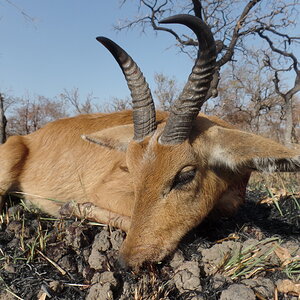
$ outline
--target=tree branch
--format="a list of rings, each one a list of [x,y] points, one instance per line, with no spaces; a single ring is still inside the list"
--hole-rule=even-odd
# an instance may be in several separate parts
[[[202,13],[203,7],[202,9],[202,4],[200,0],[192,0],[193,6],[193,8],[195,16],[199,17],[202,21],[203,20]]]
[[[273,81],[274,82],[277,93],[287,101],[289,99],[295,94],[300,91],[300,72],[298,66],[299,63],[297,58],[294,54],[290,52],[284,51],[274,46],[274,44],[272,40],[261,31],[263,30],[258,30],[257,32],[259,36],[265,40],[269,45],[272,51],[284,57],[289,58],[292,60],[292,64],[290,68],[281,70],[274,67],[271,63],[270,58],[267,59],[266,63],[269,67],[275,71],[275,77]],[[279,72],[282,71],[286,71],[291,69],[293,69],[296,75],[295,81],[293,87],[285,93],[280,92],[279,82],[280,82],[279,76]],[[277,34],[277,31],[273,30],[273,34]],[[280,36],[282,36],[281,33]]]
[[[234,49],[241,34],[239,32],[243,25],[249,13],[254,6],[262,0],[252,0],[248,2],[248,3],[245,7],[234,28],[230,43],[225,54],[224,55],[217,63],[217,65],[219,68],[225,64],[229,61],[230,61],[234,53]]]

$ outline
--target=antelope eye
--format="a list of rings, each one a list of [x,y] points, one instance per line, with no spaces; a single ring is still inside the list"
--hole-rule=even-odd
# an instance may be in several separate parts
[[[196,168],[194,167],[189,166],[182,169],[175,177],[173,181],[172,188],[170,189],[179,189],[185,185],[189,183],[194,179],[196,172]]]

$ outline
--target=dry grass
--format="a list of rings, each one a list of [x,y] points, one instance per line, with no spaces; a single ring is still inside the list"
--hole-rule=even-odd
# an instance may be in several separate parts
[[[265,173],[253,172],[250,179],[249,183],[249,187],[253,189],[254,188],[263,191],[267,189],[272,188],[280,190],[284,190],[292,192],[299,192],[300,186],[300,173],[288,173],[290,172],[282,173]]]
[[[289,205],[295,209],[295,211],[300,211],[300,204],[299,200],[300,196],[300,173],[281,173],[265,174],[254,172],[250,179],[249,186],[249,190],[257,190],[262,192],[266,196],[261,199],[259,203],[274,204],[281,216],[285,216],[281,208],[281,200],[288,199],[294,204]]]
[[[233,280],[236,280],[244,278],[252,278],[263,272],[270,272],[278,270],[282,270],[289,278],[297,282],[300,278],[300,256],[292,256],[286,248],[282,248],[280,239],[276,237],[271,237],[257,242],[245,248],[240,244],[225,255],[223,262],[217,271],[229,277]]]
[[[232,279],[246,278],[250,278],[257,274],[275,267],[269,263],[269,258],[279,246],[279,242],[280,242],[278,238],[270,238],[255,243],[245,248],[240,247],[236,247],[232,252],[225,255],[223,264],[220,266],[219,271],[226,276],[230,277]]]
[[[0,261],[4,261],[8,264],[12,261],[14,262],[19,260],[23,260],[27,263],[32,262],[38,254],[46,249],[48,238],[49,238],[48,231],[42,224],[51,220],[43,218],[38,214],[36,209],[32,209],[26,206],[26,204],[21,200],[20,206],[13,206],[17,209],[4,209],[0,217],[0,227],[4,226],[8,226],[13,223],[21,224],[21,228],[14,233],[18,235],[19,243],[18,249],[13,253],[6,253],[2,250],[0,253]],[[26,225],[28,215],[33,213],[37,216],[36,221],[36,230],[34,231],[28,232],[28,229]],[[52,223],[57,219],[51,219]]]
[[[169,286],[169,281],[167,281],[162,284],[163,283],[159,280],[158,280],[156,275],[155,272],[151,271],[147,275],[143,275],[139,280],[138,285],[135,287],[134,292],[134,300],[141,300],[145,299],[154,300],[159,299],[161,300],[168,299],[168,296],[171,290]]]

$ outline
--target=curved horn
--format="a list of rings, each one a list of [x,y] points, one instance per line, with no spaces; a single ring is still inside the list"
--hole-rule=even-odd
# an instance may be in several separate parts
[[[214,38],[209,28],[200,18],[190,15],[181,14],[164,19],[159,23],[177,23],[185,25],[191,29],[196,34],[199,44],[198,55],[195,64],[184,88],[178,99],[175,101],[170,110],[170,116],[167,122],[164,130],[159,140],[161,144],[180,144],[189,137],[193,122],[197,116],[203,104],[214,73],[216,58],[216,50]]]
[[[134,140],[141,141],[147,136],[154,132],[156,128],[156,117],[154,104],[150,89],[141,71],[137,65],[125,50],[109,39],[105,37],[97,37],[96,39],[108,49],[114,57],[118,63],[122,70],[126,80],[131,93],[133,108],[134,137]]]

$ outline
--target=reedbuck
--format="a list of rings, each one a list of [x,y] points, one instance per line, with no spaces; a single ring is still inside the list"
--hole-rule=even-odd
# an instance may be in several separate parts
[[[244,200],[246,185],[252,171],[300,171],[300,153],[289,149],[271,140],[249,133],[241,131],[215,117],[198,114],[205,99],[214,72],[216,56],[215,44],[211,31],[203,21],[196,17],[188,15],[178,15],[163,20],[162,23],[177,23],[185,25],[195,32],[199,42],[198,57],[182,93],[172,106],[169,113],[156,111],[149,87],[136,63],[125,51],[109,39],[102,37],[97,38],[112,54],[122,69],[132,96],[133,110],[106,114],[90,114],[58,120],[29,135],[10,137],[5,144],[0,146],[0,195],[2,203],[5,194],[20,191],[28,201],[51,215],[70,214],[119,227],[128,233],[120,251],[120,256],[127,265],[137,268],[145,261],[158,261],[162,259],[175,248],[182,237],[190,230],[197,225],[213,210],[218,211],[223,214],[233,212]]]

